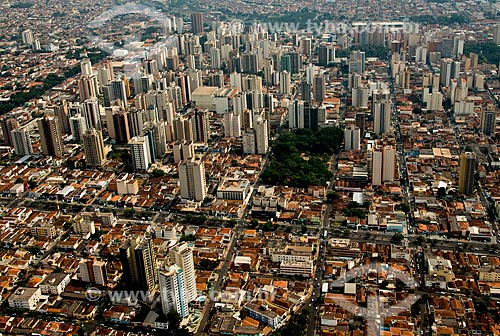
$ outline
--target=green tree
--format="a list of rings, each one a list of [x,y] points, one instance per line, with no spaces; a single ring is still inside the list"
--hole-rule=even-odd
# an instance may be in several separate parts
[[[153,178],[161,177],[165,176],[165,171],[161,169],[154,169],[151,174]]]
[[[404,238],[404,235],[400,233],[396,233],[392,236],[391,241],[396,244],[400,244]]]
[[[180,326],[182,319],[179,313],[174,310],[171,310],[166,316],[167,321],[169,324],[169,329],[172,330],[177,330]]]
[[[405,202],[400,205],[402,211],[407,214],[410,212],[411,208],[409,204]]]
[[[134,208],[126,208],[124,211],[124,216],[127,218],[132,218],[135,214],[136,212]]]
[[[336,192],[332,191],[327,194],[327,200],[331,202],[340,198],[339,194]]]

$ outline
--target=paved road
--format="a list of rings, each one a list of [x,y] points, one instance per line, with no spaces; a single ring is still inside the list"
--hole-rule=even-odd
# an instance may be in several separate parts
[[[220,292],[224,279],[228,272],[231,261],[234,254],[236,243],[245,227],[246,219],[251,208],[251,203],[253,196],[261,182],[260,176],[266,167],[268,160],[264,159],[263,167],[260,172],[253,187],[252,195],[249,199],[249,202],[246,206],[241,218],[237,223],[233,230],[234,232],[228,247],[226,253],[222,266],[216,271],[217,279],[212,289],[214,293]],[[204,334],[210,314],[215,304],[215,301],[211,299],[212,295],[210,295],[206,303],[202,313],[202,319],[195,335],[200,336]]]
[[[324,231],[329,229],[330,223],[329,223],[332,207],[331,203],[326,205],[318,235],[319,241],[319,245],[317,249],[315,274],[313,280],[313,289],[310,299],[303,305],[305,306],[309,305],[310,309],[309,323],[307,329],[307,335],[311,336],[315,334],[316,318],[318,306],[313,303],[321,296],[321,287],[323,276],[323,270],[325,259],[326,241],[323,236]],[[327,192],[332,191],[335,183],[336,156],[334,155],[331,160],[332,177]]]

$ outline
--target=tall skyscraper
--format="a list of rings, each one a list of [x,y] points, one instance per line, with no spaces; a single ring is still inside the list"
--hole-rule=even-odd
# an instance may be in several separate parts
[[[300,100],[296,100],[292,103],[288,107],[289,128],[295,129],[296,128],[300,129],[304,128],[304,112],[305,114],[304,105],[304,101]]]
[[[300,85],[301,87],[301,92],[302,100],[305,102],[309,103],[309,106],[311,106],[312,98],[312,85],[306,81],[302,81]]]
[[[83,76],[78,80],[78,84],[79,92],[80,102],[83,102],[89,99],[96,99],[98,94],[98,84],[97,77],[95,76],[89,75],[87,76]]]
[[[224,114],[223,124],[224,126],[224,136],[227,137],[240,137],[241,135],[241,121],[240,116],[234,114],[236,113],[233,112],[228,112]]]
[[[254,53],[246,53],[242,55],[242,67],[243,72],[252,74],[256,74],[260,69],[260,65],[258,61],[258,55]]]
[[[87,167],[97,168],[102,166],[106,163],[106,158],[102,132],[95,129],[91,129],[86,131],[83,135],[83,145],[86,158],[86,163]]]
[[[254,124],[255,134],[256,153],[259,154],[266,154],[268,150],[269,145],[268,144],[268,122],[265,118],[261,117],[260,116]]]
[[[209,114],[208,110],[197,109],[194,113],[193,118],[193,123],[194,139],[198,142],[202,142],[207,143],[210,138],[210,131]]]
[[[193,257],[193,251],[191,247],[189,247],[187,243],[183,243],[173,247],[173,248],[169,250],[169,254],[170,262],[177,265],[181,268],[183,272],[185,292],[187,301],[190,302],[196,299],[197,295],[196,282],[195,271]]]
[[[124,80],[122,79],[119,79],[111,81],[110,85],[110,89],[111,97],[109,97],[110,102],[114,102],[118,101],[121,103],[117,104],[115,104],[125,108],[127,105],[127,97],[128,97],[126,84]]]
[[[185,116],[179,115],[174,121],[173,125],[174,135],[174,139],[177,140],[183,140],[194,141],[194,136],[192,119],[190,118],[186,118]]]
[[[93,259],[84,259],[86,258],[80,260],[79,267],[79,274],[82,281],[91,283],[99,285],[107,285],[107,279],[106,262]]]
[[[291,77],[289,72],[288,71],[284,71],[279,73],[280,75],[280,93],[286,95],[292,94],[291,93]]]
[[[65,134],[69,134],[71,131],[69,123],[69,104],[64,99],[59,105],[55,107],[55,115],[57,118],[60,126],[61,132]]]
[[[352,50],[350,55],[349,62],[349,73],[358,72],[356,73],[364,74],[365,70],[365,52],[360,51],[356,50]]]
[[[197,160],[196,161],[194,157],[183,161],[179,165],[179,176],[181,197],[186,199],[190,199],[198,201],[202,201],[206,196],[205,166],[203,161]]]
[[[188,160],[194,156],[194,146],[192,141],[176,141],[173,146],[174,161],[175,163],[179,163],[184,160]]]
[[[191,26],[193,34],[198,35],[196,34],[200,34],[204,32],[204,30],[203,23],[204,25],[202,13],[198,12],[196,12],[191,14]]]
[[[150,122],[145,125],[145,131],[147,135],[150,140],[150,150],[153,154],[152,155],[152,160],[161,159],[165,154],[167,149],[166,136],[166,129],[167,125],[166,122],[160,121]]]
[[[128,113],[120,110],[120,111],[112,112],[113,128],[116,142],[124,144],[129,142],[130,138],[130,134],[128,120]]]
[[[367,87],[356,87],[358,88],[353,87],[351,91],[352,91],[352,106],[355,107],[367,108],[368,106],[368,99],[369,91]]]
[[[132,162],[135,170],[147,170],[152,162],[150,147],[149,141],[146,136],[138,136],[130,139],[129,144],[131,152]]]
[[[301,58],[299,52],[293,51],[288,53],[288,54],[290,57],[290,68],[289,72],[292,74],[298,74],[302,66]],[[285,69],[284,69],[282,70],[287,70]]]
[[[317,103],[321,104],[325,98],[326,90],[325,85],[325,78],[324,74],[316,74],[314,78],[313,88],[314,90],[314,99]]]
[[[471,152],[465,152],[461,154],[460,164],[459,179],[459,192],[462,194],[468,195],[472,193],[474,189],[474,177],[476,165],[476,157],[475,153]]]
[[[381,185],[385,182],[390,182],[394,181],[395,175],[395,149],[391,146],[378,146],[373,149],[372,153],[372,185],[375,186]]]
[[[168,266],[164,265],[158,272],[159,278],[160,300],[161,298],[162,309],[165,316],[174,309],[182,318],[188,317],[188,302],[186,296],[184,280],[183,271],[178,265],[172,265]]]
[[[63,156],[64,146],[57,118],[53,116],[46,115],[38,120],[38,127],[40,135],[41,145],[43,154],[48,156],[61,157]]]
[[[143,237],[137,236],[127,239],[120,248],[120,259],[123,269],[123,278],[127,289],[134,290],[145,290],[152,291],[155,289],[157,281],[156,255],[153,246],[152,238],[148,235]]]
[[[82,112],[85,119],[86,124],[86,128],[89,129],[94,128],[98,130],[102,130],[100,108],[99,103],[97,99],[89,99],[84,102]]]
[[[140,136],[142,132],[144,127],[143,115],[143,111],[138,109],[131,109],[128,113],[127,120],[128,118],[128,123],[129,127],[130,137]]]
[[[256,154],[256,141],[255,130],[252,128],[248,128],[243,134],[243,153],[246,154]]]
[[[481,116],[481,129],[483,133],[487,135],[491,135],[495,133],[496,121],[496,112],[494,111],[482,111]]]
[[[350,126],[345,130],[344,135],[345,150],[360,150],[360,130],[358,127]]]
[[[83,140],[83,135],[87,129],[87,124],[86,126],[85,118],[79,114],[76,114],[69,119],[70,121],[70,126],[72,137],[75,142],[81,143]]]
[[[384,102],[374,102],[373,105],[374,130],[374,133],[378,135],[383,134],[389,132],[390,128],[391,120],[391,104],[388,100]]]
[[[26,129],[20,128],[11,131],[11,136],[16,155],[29,155],[33,154],[33,151],[31,139],[29,132]]]
[[[92,65],[90,60],[88,57],[84,57],[81,62],[80,65],[81,72],[82,76],[92,76],[93,72],[92,69]]]
[[[443,86],[449,86],[452,78],[452,66],[453,60],[451,59],[442,59],[440,62],[440,84]]]
[[[355,118],[356,122],[356,126],[360,129],[360,135],[362,139],[364,137],[366,121],[365,114],[364,112],[357,112]]]
[[[291,59],[290,55],[282,55],[280,60],[281,70],[282,71],[286,71],[291,72]]]
[[[2,132],[4,140],[4,144],[7,146],[13,146],[12,136],[11,135],[11,131],[18,128],[19,124],[18,119],[10,115],[8,115],[3,118],[2,119]]]
[[[498,45],[500,45],[500,25],[497,25],[493,26],[493,42]]]
[[[22,32],[22,38],[23,44],[27,45],[31,45],[34,41],[34,38],[33,33],[31,29],[27,29]]]

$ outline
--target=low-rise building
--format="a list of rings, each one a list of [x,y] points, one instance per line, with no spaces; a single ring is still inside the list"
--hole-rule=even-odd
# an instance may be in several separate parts
[[[9,307],[14,308],[21,309],[36,310],[41,296],[41,288],[36,288],[20,287],[13,293],[12,293],[8,299]]]

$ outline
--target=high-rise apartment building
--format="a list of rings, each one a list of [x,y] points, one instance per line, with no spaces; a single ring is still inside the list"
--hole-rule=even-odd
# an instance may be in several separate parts
[[[114,138],[117,142],[123,144],[128,143],[130,139],[130,135],[128,119],[128,113],[122,110],[117,111],[112,111],[112,118]]]
[[[345,130],[344,134],[344,138],[345,150],[360,150],[360,130],[359,128],[354,126],[350,126]]]
[[[204,26],[203,17],[202,13],[198,12],[196,12],[191,14],[191,26],[193,34],[198,35],[196,34],[200,34],[204,32]]]
[[[19,128],[11,131],[11,136],[15,152],[18,155],[29,155],[33,154],[32,141],[29,132],[25,129]]]
[[[374,133],[378,135],[388,133],[390,129],[391,121],[391,104],[388,100],[383,102],[374,102],[373,105],[374,132]]]
[[[197,201],[202,201],[206,196],[206,191],[205,168],[203,161],[197,160],[194,157],[183,161],[179,165],[179,176],[181,197],[187,199],[191,199]]]
[[[386,182],[390,182],[394,181],[395,175],[395,151],[394,147],[390,146],[378,146],[373,149],[372,153],[372,185],[375,186],[381,185]]]
[[[2,125],[2,132],[5,146],[13,146],[13,142],[12,138],[11,131],[16,129],[20,126],[19,125],[18,119],[10,115],[6,115],[2,120],[1,127]]]
[[[139,171],[148,169],[152,162],[150,147],[150,144],[146,136],[137,136],[130,139],[129,145],[131,152],[132,161],[134,169]]]
[[[123,269],[123,277],[126,288],[132,290],[147,290],[151,292],[155,289],[157,282],[157,276],[156,255],[153,246],[152,238],[148,235],[143,237],[137,236],[127,239],[120,248],[120,259]]]
[[[475,153],[471,152],[465,152],[461,154],[460,162],[459,181],[459,192],[462,194],[468,195],[472,193],[474,189],[474,177],[476,165],[476,157]]]
[[[77,114],[69,118],[71,133],[72,137],[75,142],[81,143],[83,140],[83,134],[86,132],[87,128],[85,120],[85,118],[79,114]]]
[[[63,156],[64,146],[57,118],[53,116],[46,115],[38,120],[38,127],[40,135],[41,145],[43,154],[48,156],[61,157]]]
[[[489,135],[494,135],[495,131],[496,123],[496,112],[494,111],[482,111],[481,116],[481,129],[484,134]]]
[[[106,155],[102,133],[103,132],[95,129],[91,129],[86,131],[83,135],[83,145],[86,159],[86,163],[87,167],[97,168],[101,167],[105,164],[106,160]]]
[[[313,89],[313,97],[316,102],[320,104],[322,103],[325,98],[326,92],[325,82],[325,78],[324,74],[318,74],[314,76]]]
[[[177,312],[182,318],[188,317],[188,302],[186,296],[184,281],[183,270],[177,265],[173,265],[167,266],[165,265],[158,271],[160,296],[163,313],[166,315],[173,310]]]
[[[183,243],[173,247],[169,251],[169,255],[170,263],[178,265],[182,269],[183,273],[184,280],[184,284],[186,296],[186,300],[190,302],[196,299],[197,295],[196,282],[195,271],[193,257],[193,251],[191,247],[189,247],[187,243]]]
[[[107,285],[107,280],[106,261],[100,261],[93,259],[87,259],[85,258],[80,261],[79,266],[79,273],[81,281],[92,283],[98,285]]]

